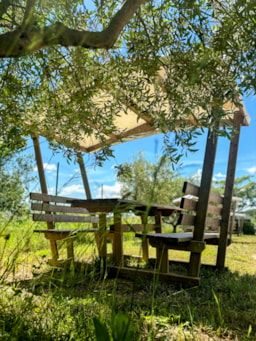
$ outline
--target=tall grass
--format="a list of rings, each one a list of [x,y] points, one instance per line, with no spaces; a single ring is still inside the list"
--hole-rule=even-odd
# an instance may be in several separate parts
[[[178,290],[159,282],[146,282],[139,279],[133,282],[117,279],[101,279],[96,272],[88,272],[85,266],[76,272],[74,267],[67,269],[52,269],[47,264],[47,259],[50,255],[48,243],[41,234],[33,234],[32,222],[28,221],[24,223],[15,222],[1,233],[0,242],[0,276],[1,280],[0,313],[0,340],[146,340],[256,340],[256,316],[255,312],[256,292],[255,266],[256,262],[256,236],[233,236],[233,242],[227,251],[227,265],[230,271],[220,274],[216,272],[202,269],[202,285],[197,288]],[[75,250],[77,257],[83,261],[89,260],[97,262],[95,242],[82,236],[76,240]],[[139,252],[140,242],[130,234],[125,236],[125,249],[130,253]],[[205,250],[202,262],[215,263],[216,248],[210,247]],[[185,259],[187,255],[172,250],[169,257]],[[150,250],[152,258],[155,250]]]

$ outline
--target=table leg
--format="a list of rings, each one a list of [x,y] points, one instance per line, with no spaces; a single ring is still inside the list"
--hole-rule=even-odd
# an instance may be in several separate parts
[[[113,245],[113,260],[115,265],[118,266],[122,267],[124,265],[123,248],[123,240],[122,227],[121,214],[119,213],[114,213],[114,226]]]
[[[106,231],[106,214],[100,214],[99,217],[99,231],[97,236],[96,237],[98,246],[98,250],[100,259],[100,267],[103,268],[103,273],[105,273],[106,269],[106,262],[107,250]]]
[[[56,240],[50,240],[50,245],[51,249],[52,257],[53,260],[57,260],[59,256],[58,251],[57,244]]]

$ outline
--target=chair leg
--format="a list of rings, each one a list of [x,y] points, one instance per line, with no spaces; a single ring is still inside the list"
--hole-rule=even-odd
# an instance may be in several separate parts
[[[191,253],[190,255],[190,259],[188,271],[188,275],[194,277],[199,277],[201,261],[201,253]]]

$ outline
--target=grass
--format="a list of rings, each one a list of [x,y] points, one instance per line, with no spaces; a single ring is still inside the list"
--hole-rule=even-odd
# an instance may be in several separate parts
[[[0,340],[144,340],[256,340],[256,316],[255,312],[256,290],[255,264],[256,260],[256,236],[235,236],[227,251],[226,264],[230,270],[221,274],[203,269],[201,273],[202,283],[200,287],[183,290],[178,290],[164,284],[142,281],[138,278],[135,282],[118,279],[101,279],[96,272],[88,273],[84,267],[78,273],[72,268],[63,270],[50,268],[45,261],[50,255],[49,246],[43,235],[33,234],[34,226],[29,222],[24,223],[16,223],[0,234],[10,233],[10,238],[0,237],[0,271],[1,285],[0,308]],[[82,260],[90,260],[97,262],[94,242],[89,240],[84,235],[77,239],[75,250],[77,256]],[[130,234],[125,237],[125,250],[132,254],[139,253],[140,247],[139,241]],[[215,264],[216,247],[207,247],[203,255],[203,262]],[[184,260],[188,257],[184,252],[170,251],[170,257],[174,259],[178,257]],[[154,250],[150,250],[152,257]]]

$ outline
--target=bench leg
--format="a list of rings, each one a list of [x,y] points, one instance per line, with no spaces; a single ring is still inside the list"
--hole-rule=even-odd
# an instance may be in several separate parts
[[[149,243],[147,239],[143,236],[142,239],[142,260],[146,262],[148,261],[149,257]]]
[[[144,227],[144,231],[143,231],[145,235],[142,236],[142,245],[141,243],[142,251],[142,260],[146,262],[148,261],[149,257],[149,243],[147,237],[146,239],[147,226],[148,220],[148,216],[147,214],[143,214],[142,216],[141,214],[141,221]]]
[[[100,267],[103,274],[105,274],[106,270],[106,265],[107,247],[106,228],[106,214],[100,214],[99,217],[99,231],[95,233],[95,238],[98,250],[98,252],[100,260]]]
[[[68,238],[66,242],[67,244],[67,258],[70,259],[74,259],[74,251],[73,242],[73,238]]]
[[[157,248],[156,252],[157,254],[157,264],[161,273],[168,273],[169,271],[169,266],[168,251],[168,247],[167,249],[164,245],[161,247]]]

